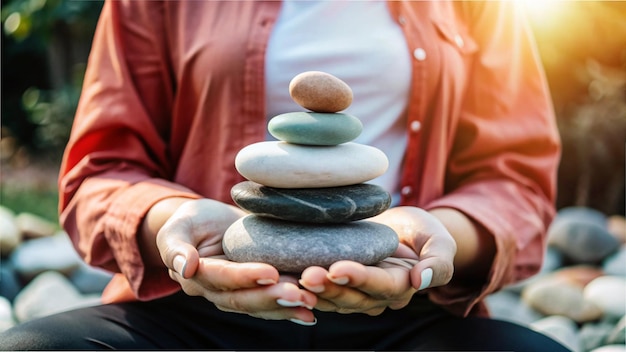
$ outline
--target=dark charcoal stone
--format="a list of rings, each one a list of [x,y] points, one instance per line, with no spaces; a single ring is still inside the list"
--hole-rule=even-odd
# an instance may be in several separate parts
[[[360,184],[348,186],[323,188],[309,188],[289,189],[268,187],[251,181],[244,181],[234,186],[231,191],[231,195],[236,204],[242,208],[256,215],[291,221],[317,223],[341,223],[364,219],[380,214],[390,206],[391,198],[388,192],[381,187],[371,184]]]
[[[225,254],[230,260],[238,262],[264,262],[272,265],[282,272],[300,272],[310,266],[321,266],[327,268],[333,263],[340,260],[352,260],[366,265],[370,265],[378,262],[394,253],[398,245],[398,237],[392,229],[384,225],[367,221],[360,221],[341,224],[331,224],[323,225],[291,222],[249,215],[234,223],[226,232],[222,242]]]

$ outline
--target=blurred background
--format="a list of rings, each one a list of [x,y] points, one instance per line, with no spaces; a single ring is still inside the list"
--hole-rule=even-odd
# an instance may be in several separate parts
[[[626,1],[510,0],[518,3],[527,13],[548,79],[563,145],[563,151],[558,176],[558,225],[551,230],[543,280],[527,288],[527,283],[499,293],[490,300],[495,316],[527,324],[556,336],[575,351],[590,351],[603,345],[616,344],[624,352],[626,279],[625,177],[626,123]],[[110,275],[83,267],[58,227],[57,212],[57,173],[64,146],[67,141],[80,91],[91,41],[103,1],[73,0],[1,0],[2,26],[0,176],[0,295],[0,331],[13,324],[59,310],[94,303]],[[45,273],[47,283],[34,282]]]

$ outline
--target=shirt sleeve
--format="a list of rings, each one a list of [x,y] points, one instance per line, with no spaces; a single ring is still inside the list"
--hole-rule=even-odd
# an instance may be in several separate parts
[[[93,42],[81,96],[75,117],[72,132],[62,162],[59,181],[61,222],[71,238],[78,252],[90,264],[124,274],[136,296],[141,299],[149,299],[178,289],[177,284],[169,278],[166,270],[161,268],[146,270],[136,238],[143,218],[152,205],[162,199],[175,196],[199,198],[193,191],[171,182],[174,166],[169,158],[166,144],[173,96],[173,87],[164,53],[167,49],[163,36],[161,3],[137,1],[109,1],[104,4]]]
[[[470,71],[469,85],[460,118],[454,146],[449,157],[446,182],[446,195],[429,204],[424,208],[448,207],[460,210],[472,219],[480,230],[493,236],[496,246],[496,253],[487,282],[463,283],[453,280],[450,285],[430,290],[430,297],[434,302],[444,305],[457,314],[466,315],[489,294],[510,283],[526,278],[539,270],[543,258],[546,230],[554,215],[556,173],[560,149],[559,138],[547,85],[529,29],[516,2],[511,1],[457,2],[468,24],[468,31],[479,47]]]

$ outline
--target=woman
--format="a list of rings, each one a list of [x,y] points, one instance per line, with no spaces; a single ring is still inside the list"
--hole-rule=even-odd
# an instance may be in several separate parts
[[[20,326],[2,335],[0,346],[7,348],[327,349],[441,349],[558,350],[559,344],[525,328],[488,319],[483,298],[505,285],[533,275],[541,265],[546,228],[554,215],[555,173],[560,148],[547,89],[528,29],[513,2],[331,1],[218,1],[196,2],[110,1],[105,4],[97,29],[72,134],[61,169],[61,221],[86,262],[118,273],[102,295],[105,305],[64,313]],[[230,188],[242,179],[233,166],[238,150],[266,138],[267,120],[279,113],[302,110],[288,97],[288,81],[298,73],[312,70],[326,71],[349,83],[355,98],[347,112],[360,118],[365,128],[357,142],[376,146],[387,154],[391,163],[386,175],[374,181],[392,193],[394,206],[373,220],[391,226],[402,242],[392,259],[371,267],[344,260],[327,268],[309,267],[299,277],[284,275],[265,263],[233,263],[224,258],[220,240],[226,228],[245,213],[231,204]]]

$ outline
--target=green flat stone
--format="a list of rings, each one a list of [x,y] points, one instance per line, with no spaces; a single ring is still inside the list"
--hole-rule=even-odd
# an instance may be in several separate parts
[[[341,113],[292,112],[274,116],[269,122],[268,129],[271,135],[280,140],[291,143],[310,145],[320,145],[325,146],[336,145],[354,140],[362,133],[363,126],[360,120],[352,115]]]

